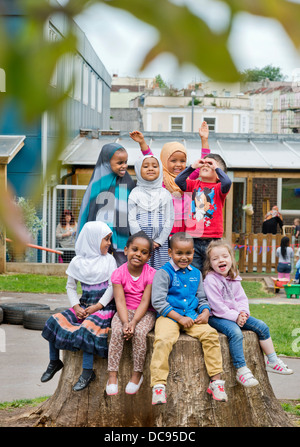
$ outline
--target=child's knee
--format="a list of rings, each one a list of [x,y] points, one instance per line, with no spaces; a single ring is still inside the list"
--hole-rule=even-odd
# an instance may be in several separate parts
[[[170,338],[163,336],[158,336],[160,337],[155,337],[154,344],[154,348],[160,350],[171,350],[174,344]]]
[[[124,335],[122,326],[116,326],[114,327],[113,327],[111,332],[111,336],[112,340],[114,338],[123,338],[123,334]]]

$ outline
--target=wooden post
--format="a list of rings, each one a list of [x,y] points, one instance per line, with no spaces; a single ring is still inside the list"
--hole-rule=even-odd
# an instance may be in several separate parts
[[[245,249],[244,244],[246,243],[246,239],[245,234],[241,234],[240,237],[239,243],[241,246],[239,249],[239,271],[242,273],[246,272],[245,265]]]
[[[247,177],[247,204],[252,204],[253,190],[253,178],[251,177]],[[251,233],[252,225],[252,216],[249,216],[247,213],[246,216],[246,233]]]
[[[271,273],[272,261],[272,234],[267,234],[266,237],[266,244],[267,242],[266,251],[266,273]]]
[[[232,186],[226,198],[225,204],[226,204],[225,225],[225,236],[228,243],[231,243],[232,239],[232,233],[233,213],[233,190],[234,184],[232,184]]]
[[[250,233],[248,237],[248,248],[247,252],[248,256],[248,273],[252,273],[253,271],[253,264],[254,246],[254,237],[253,233]]]
[[[257,273],[261,273],[262,271],[262,267],[263,261],[262,263],[263,255],[263,235],[262,233],[258,233],[257,236]]]

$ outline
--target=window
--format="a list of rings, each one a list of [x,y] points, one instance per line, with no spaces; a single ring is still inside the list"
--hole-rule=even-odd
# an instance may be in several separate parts
[[[64,89],[66,93],[68,91],[69,96],[72,96],[73,92],[72,90],[73,70],[73,55],[74,54],[70,53],[65,55],[64,62]]]
[[[82,62],[81,58],[77,55],[75,56],[74,65],[74,99],[78,101],[81,101],[82,73]]]
[[[216,118],[214,118],[204,117],[203,119],[207,124],[210,132],[211,131],[215,131]]]
[[[95,110],[96,106],[96,78],[94,73],[92,73],[91,78],[91,108]]]
[[[283,178],[278,180],[278,187],[279,195],[281,191],[281,207],[280,207],[282,211],[291,211],[295,214],[299,214],[300,208],[300,183],[299,178]]]
[[[84,65],[83,70],[83,95],[82,100],[83,104],[88,105],[89,100],[88,96],[89,90],[89,69],[87,65]]]
[[[48,35],[49,41],[55,43],[58,39],[58,35],[52,27],[51,28],[50,26]],[[57,85],[57,65],[56,65],[53,72],[52,76],[50,80],[50,84],[52,87],[56,87]]]
[[[97,85],[97,109],[99,113],[102,113],[102,81],[99,79],[98,78]]]
[[[229,91],[225,91],[224,94],[225,97],[230,97],[231,96],[231,92]]]
[[[171,117],[171,131],[183,131],[183,117]]]

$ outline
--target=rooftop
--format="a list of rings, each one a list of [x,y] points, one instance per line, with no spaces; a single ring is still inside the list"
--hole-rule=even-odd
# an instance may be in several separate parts
[[[211,152],[221,155],[229,170],[248,169],[300,170],[300,134],[251,134],[211,133],[209,137],[209,144]],[[127,132],[100,132],[92,137],[92,132],[87,130],[84,135],[76,137],[68,146],[61,156],[62,165],[91,166],[95,165],[103,145],[114,142],[120,143],[128,152],[128,164],[132,167],[141,153],[138,143],[132,140]],[[159,157],[161,149],[166,142],[177,141],[181,143],[186,147],[188,155],[188,162],[191,162],[201,156],[201,141],[198,133],[187,133],[143,132],[145,140],[155,156]]]

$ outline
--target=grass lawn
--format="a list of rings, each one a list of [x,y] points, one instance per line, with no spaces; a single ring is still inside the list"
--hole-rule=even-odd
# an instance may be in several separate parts
[[[269,327],[271,335],[275,348],[276,353],[296,357],[300,357],[300,305],[292,305],[262,304],[250,304],[250,312],[253,317],[263,320]],[[297,333],[293,335],[293,330],[295,330],[298,329]]]
[[[63,277],[29,274],[4,274],[0,276],[0,291],[24,292],[33,293],[41,293],[66,294],[66,286],[67,278]],[[242,280],[242,284],[246,293],[249,298],[261,298],[274,296],[274,294],[266,292],[262,282]]]
[[[24,292],[35,293],[42,293],[65,294],[66,292],[66,287],[67,277],[62,277],[41,275],[27,274],[4,274],[0,276],[0,291]]]
[[[244,289],[246,294],[249,299],[254,298],[270,298],[275,296],[275,293],[271,292],[271,293],[267,291],[263,282],[259,281],[251,281],[243,280],[241,283]]]

